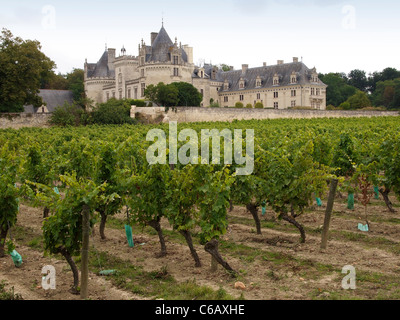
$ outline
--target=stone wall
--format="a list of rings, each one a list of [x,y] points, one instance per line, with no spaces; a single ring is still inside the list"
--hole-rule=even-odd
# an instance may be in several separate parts
[[[331,111],[309,110],[283,110],[261,109],[212,108],[184,107],[178,107],[176,112],[171,110],[166,114],[164,108],[156,107],[138,107],[132,109],[132,114],[138,113],[150,120],[154,120],[163,118],[163,122],[173,121],[182,122],[212,122],[219,121],[223,122],[227,121],[230,122],[234,120],[249,120],[280,119],[285,118],[300,119],[304,118],[308,119],[313,118],[337,118],[362,117],[400,116],[399,112],[387,111]]]
[[[18,129],[24,127],[49,127],[48,121],[51,115],[46,113],[31,114],[27,113],[28,114],[22,113],[17,113],[15,114],[0,114],[0,129],[4,129],[9,128]]]

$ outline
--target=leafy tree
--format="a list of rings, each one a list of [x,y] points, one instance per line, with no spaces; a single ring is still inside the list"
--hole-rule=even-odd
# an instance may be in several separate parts
[[[39,108],[43,103],[42,99],[38,95],[41,84],[41,79],[46,78],[51,71],[55,67],[55,63],[52,61],[41,52],[41,46],[38,41],[26,40],[25,41],[18,37],[14,37],[9,30],[3,29],[0,38],[0,112],[21,112],[24,110],[23,106],[31,104]]]
[[[347,79],[344,75],[337,73],[331,73],[327,74],[320,74],[319,76],[322,82],[328,85],[326,96],[327,101],[327,105],[332,105],[338,107],[341,103],[346,102],[348,98],[356,93],[357,89],[354,87],[347,84]]]
[[[165,85],[162,81],[157,86],[149,85],[145,90],[145,97],[150,100],[157,103],[158,105],[165,106],[166,108],[173,107],[177,107],[179,100],[179,91],[177,87],[173,84]]]
[[[263,103],[259,102],[258,102],[255,104],[255,108],[258,109],[264,109],[264,107]]]
[[[72,69],[74,70],[66,75],[66,79],[68,84],[68,90],[72,91],[74,101],[80,104],[81,104],[85,97],[84,82],[84,70],[82,69]]]
[[[191,84],[184,82],[175,82],[177,83],[172,83],[171,86],[177,87],[178,91],[178,100],[177,105],[180,106],[186,106],[199,107],[203,99],[203,98],[200,92]]]
[[[347,101],[350,105],[350,108],[354,110],[356,109],[360,109],[364,108],[369,107],[371,106],[371,102],[366,93],[362,91],[357,91],[354,95],[350,97]]]
[[[348,84],[364,92],[366,92],[368,87],[368,80],[366,74],[366,72],[358,69],[355,69],[350,72],[348,76]]]

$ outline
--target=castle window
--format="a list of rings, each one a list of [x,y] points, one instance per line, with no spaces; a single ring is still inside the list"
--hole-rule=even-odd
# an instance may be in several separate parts
[[[144,97],[145,95],[145,90],[146,86],[145,83],[142,83],[141,86],[141,96]]]
[[[138,88],[134,88],[134,99],[138,99]]]
[[[316,90],[316,96],[319,96],[320,94],[320,90],[318,87]]]
[[[296,101],[291,101],[291,106],[292,108],[296,107]]]
[[[110,98],[110,93],[108,92],[107,91],[106,96],[107,102]]]
[[[227,96],[224,97],[224,102],[228,102],[229,101],[229,97]]]
[[[131,97],[131,89],[128,89],[128,99],[132,98]]]
[[[122,99],[122,91],[119,91],[119,99]]]
[[[203,97],[204,95],[204,90],[202,89],[201,88],[200,92]]]
[[[293,84],[297,83],[297,78],[296,77],[292,77],[291,80],[292,85]]]
[[[312,96],[315,95],[315,88],[311,88],[311,94]]]
[[[292,97],[296,97],[296,90],[291,90],[291,95]]]
[[[244,101],[244,95],[240,95],[240,101]]]
[[[143,69],[141,69],[141,77],[144,77],[145,74],[145,70]]]
[[[174,76],[179,76],[179,69],[178,68],[174,68]]]
[[[260,100],[261,98],[261,94],[259,93],[257,93],[257,99]]]
[[[278,102],[274,102],[274,109],[279,109],[279,103]]]
[[[120,83],[121,85],[122,81],[122,75],[123,74],[119,73],[118,78],[118,83]]]
[[[173,56],[173,63],[174,65],[178,65],[179,63],[179,57],[177,56]]]
[[[112,93],[112,98],[115,98],[116,96],[114,90]]]
[[[279,92],[274,92],[274,98],[279,98]]]

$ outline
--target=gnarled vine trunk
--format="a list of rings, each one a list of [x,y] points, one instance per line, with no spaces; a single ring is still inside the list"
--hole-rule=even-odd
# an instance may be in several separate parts
[[[70,292],[74,294],[79,294],[78,288],[79,284],[79,272],[77,267],[70,254],[65,248],[61,248],[59,252],[61,253],[66,260],[70,266],[73,273],[73,278],[74,280],[73,285],[71,288]]]
[[[301,237],[301,243],[305,243],[306,241],[306,236],[305,231],[302,225],[298,222],[293,217],[288,215],[289,214],[284,213],[283,215],[282,213],[282,219],[288,222],[293,225],[300,231]]]
[[[192,239],[191,234],[188,230],[181,230],[180,232],[184,237],[188,245],[192,256],[195,261],[195,267],[201,267],[201,262],[196,250],[194,248]]]
[[[237,272],[223,259],[218,250],[219,242],[216,240],[214,239],[210,241],[204,247],[206,252],[207,252],[220,264],[228,271],[232,273],[233,275],[237,275]]]
[[[396,211],[393,207],[393,205],[389,198],[389,196],[390,190],[389,190],[385,188],[380,188],[379,191],[381,195],[382,195],[385,202],[388,208],[391,213],[396,213]]]
[[[159,219],[151,221],[147,224],[156,230],[158,234],[161,247],[161,251],[159,255],[157,256],[162,257],[163,257],[167,255],[167,253],[165,241],[163,233],[160,224],[161,218],[157,218]]]
[[[262,234],[261,229],[261,223],[258,214],[258,206],[252,203],[248,203],[246,207],[250,212],[251,213],[256,224],[256,226],[257,234],[261,235]]]
[[[49,215],[50,209],[46,207],[45,207],[43,211],[43,217],[44,219],[49,217]]]
[[[3,258],[5,255],[5,242],[7,235],[8,231],[8,227],[6,227],[0,226],[0,258]]]
[[[107,239],[105,235],[105,229],[107,218],[107,216],[104,211],[100,211],[99,213],[101,217],[100,225],[99,230],[100,236],[102,240],[106,240]]]

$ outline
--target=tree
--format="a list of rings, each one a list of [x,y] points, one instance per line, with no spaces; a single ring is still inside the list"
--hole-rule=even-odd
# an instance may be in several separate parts
[[[156,86],[150,85],[146,88],[144,93],[146,98],[160,105],[164,106],[168,108],[177,106],[179,101],[179,91],[177,87],[173,84],[165,85],[162,81]]]
[[[0,38],[0,112],[21,112],[24,110],[23,106],[31,104],[39,108],[43,103],[42,99],[38,95],[41,84],[41,79],[48,77],[51,71],[55,67],[55,63],[52,61],[41,52],[41,46],[38,41],[24,40],[18,37],[14,37],[9,30],[3,29]]]
[[[172,83],[171,86],[177,87],[178,91],[178,100],[177,105],[180,106],[184,106],[199,107],[203,99],[203,98],[200,92],[191,84],[184,82],[179,82],[175,83]]]
[[[85,96],[84,81],[84,70],[82,69],[73,69],[72,73],[67,73],[66,78],[68,86],[68,90],[72,91],[74,101],[80,104],[84,100]]]
[[[334,73],[327,74],[320,74],[319,76],[322,82],[328,85],[326,96],[327,101],[327,105],[332,105],[338,107],[341,103],[345,102],[348,98],[356,93],[357,89],[354,87],[347,84],[347,79],[344,74]]]
[[[355,69],[350,72],[348,76],[348,84],[362,91],[366,92],[368,87],[368,80],[366,74],[366,72],[358,69]]]
[[[362,91],[357,91],[354,95],[350,97],[347,101],[350,105],[350,108],[354,110],[355,109],[360,109],[364,108],[369,107],[371,106],[371,102],[366,93]]]

